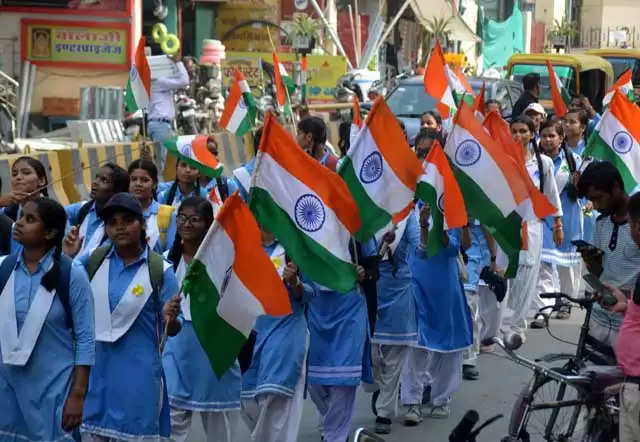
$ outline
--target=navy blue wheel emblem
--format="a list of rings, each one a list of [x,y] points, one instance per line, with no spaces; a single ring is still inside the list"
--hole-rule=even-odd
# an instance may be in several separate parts
[[[383,170],[383,163],[381,155],[379,152],[373,152],[367,156],[364,160],[360,170],[360,178],[362,182],[368,184],[377,181],[382,176]]]
[[[444,193],[442,193],[438,199],[437,202],[438,210],[439,208],[440,212],[444,213]]]
[[[238,107],[241,109],[245,109],[247,108],[247,104],[246,104],[244,96],[241,96],[239,101],[238,103]]]
[[[191,150],[192,146],[191,143],[186,143],[179,148],[181,149],[179,149],[182,154],[187,157],[191,157]]]
[[[471,166],[479,161],[481,154],[481,149],[478,142],[468,139],[458,145],[455,154],[455,162],[459,165],[465,167]]]
[[[325,221],[326,216],[324,207],[321,200],[313,194],[303,194],[296,202],[294,208],[295,220],[298,226],[303,230],[309,232],[315,232],[321,229]]]
[[[615,151],[621,154],[625,154],[629,152],[633,146],[633,140],[631,136],[628,132],[624,131],[619,131],[613,137],[612,146]]]

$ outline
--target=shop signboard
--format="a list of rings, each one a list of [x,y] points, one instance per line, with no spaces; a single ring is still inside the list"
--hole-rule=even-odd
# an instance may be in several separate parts
[[[22,19],[22,60],[28,60],[37,65],[68,67],[79,67],[99,69],[127,70],[130,64],[129,55],[129,25],[125,23],[58,21],[33,19]]]
[[[266,26],[263,22],[269,22],[278,25],[280,16],[280,0],[234,0],[234,2],[219,4],[216,19],[216,34],[222,39],[227,51],[250,51],[267,52],[272,51],[271,39],[276,45],[279,41],[280,33],[276,26]],[[250,23],[243,26],[244,23]]]

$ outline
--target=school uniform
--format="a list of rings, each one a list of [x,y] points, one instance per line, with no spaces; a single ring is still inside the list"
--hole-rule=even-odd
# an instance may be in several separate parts
[[[402,370],[411,346],[415,346],[418,341],[415,301],[413,291],[412,274],[409,263],[409,255],[419,244],[419,231],[416,214],[412,212],[406,219],[397,224],[396,239],[390,246],[391,259],[387,253],[379,264],[380,277],[377,283],[377,318],[372,341],[372,358],[374,383],[380,391],[376,404],[378,417],[391,418],[396,414],[398,394]]]
[[[305,317],[305,304],[313,295],[313,286],[305,283],[302,299],[295,299],[291,290],[289,292],[293,312],[289,315],[276,317],[269,315],[258,316],[254,329],[256,337],[251,364],[242,379],[242,416],[250,431],[252,441],[265,442],[295,442],[298,437],[303,408],[308,338],[307,321]],[[264,248],[281,276],[286,264],[284,248],[278,242]]]
[[[229,181],[236,187],[239,192],[239,194],[246,202],[248,199],[251,182],[251,176],[255,168],[256,158],[257,157],[253,157],[249,162],[242,166],[233,170],[231,179]]]
[[[240,422],[240,400],[241,378],[240,369],[237,362],[218,380],[208,358],[200,344],[191,321],[190,298],[185,296],[181,301],[182,329],[176,336],[168,338],[162,358],[163,365],[166,376],[171,418],[171,440],[177,442],[185,442],[188,438],[194,413],[199,412],[208,442],[232,442]],[[177,280],[181,285],[187,266],[182,258],[175,271]]]
[[[169,186],[163,191],[158,195],[158,203],[163,204],[170,205],[177,210],[184,199],[191,196],[199,196],[205,198],[209,197],[205,188],[199,186],[194,188],[191,192],[184,196],[180,189],[180,186],[176,186],[176,188],[173,200],[169,204],[169,197],[171,192],[171,188],[174,182],[170,182]]]
[[[554,221],[552,217],[547,217],[543,223],[543,246],[541,254],[541,263],[537,293],[534,297],[534,304],[537,309],[544,307],[545,303],[540,299],[538,293],[561,292],[573,296],[577,296],[580,284],[582,259],[576,248],[571,242],[583,238],[583,220],[582,203],[580,199],[572,199],[569,195],[569,189],[572,178],[564,151],[560,151],[559,155],[553,159],[556,184],[559,192],[562,209],[562,220],[564,236],[563,244],[556,246],[553,240],[553,233]],[[577,154],[572,154],[577,170],[580,166],[581,159]]]
[[[82,238],[82,244],[77,256],[88,254],[104,243],[107,239],[103,220],[101,219],[96,210],[95,201],[92,201],[90,208],[82,222],[78,219],[81,208],[88,202],[83,201],[66,206],[65,210],[67,214],[68,223],[71,227],[80,224],[78,235]]]
[[[62,257],[70,268],[67,298],[68,310],[64,305],[60,295],[56,291],[48,292],[40,284],[42,278],[53,265],[53,251],[49,251],[41,259],[36,271],[32,273],[27,269],[21,254],[0,258],[2,262],[7,259],[17,259],[15,267],[8,278],[0,297],[0,441],[54,441],[73,440],[70,434],[62,431],[62,417],[63,409],[71,387],[73,369],[75,365],[92,366],[95,358],[93,297],[87,276],[83,268],[70,262],[69,258]],[[72,318],[66,317],[69,311]]]
[[[407,361],[407,368],[403,373],[401,397],[404,404],[413,405],[421,403],[423,387],[427,384],[431,385],[431,401],[433,406],[443,406],[449,403],[452,395],[458,388],[462,380],[462,362],[464,350],[470,347],[473,341],[473,328],[471,315],[464,293],[457,262],[457,258],[460,248],[460,229],[448,230],[449,244],[441,249],[435,256],[429,258],[422,246],[417,249],[411,266],[418,319],[418,345],[410,354]]]
[[[101,440],[108,438],[131,441],[143,440],[148,441],[159,440],[170,437],[169,408],[159,346],[163,326],[162,319],[162,306],[179,291],[172,266],[164,261],[162,286],[156,294],[152,288],[149,265],[150,248],[146,246],[137,260],[125,266],[115,248],[110,249],[91,281],[94,298],[96,331],[96,362],[90,376],[88,393],[85,400],[82,429],[83,438],[89,440]],[[86,255],[78,259],[87,268],[90,257]]]
[[[169,218],[169,222],[167,226],[161,226],[159,223],[159,215],[160,205],[157,201],[152,200],[151,204],[142,212],[146,222],[146,232],[148,239],[148,245],[157,253],[161,254],[166,250],[170,250],[173,244],[177,232],[176,217],[176,211],[174,209]]]

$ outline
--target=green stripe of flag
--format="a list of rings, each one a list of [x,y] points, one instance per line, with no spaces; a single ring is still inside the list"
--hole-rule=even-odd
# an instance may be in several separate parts
[[[435,256],[441,249],[443,245],[444,217],[438,206],[437,202],[438,198],[436,189],[428,183],[422,181],[417,184],[416,195],[417,197],[429,205],[431,220],[427,245],[427,255],[430,257]]]
[[[593,157],[605,161],[611,162],[619,171],[623,180],[625,191],[630,194],[638,184],[627,164],[599,134],[599,132],[595,131],[590,137],[586,148],[583,153],[583,157]]]

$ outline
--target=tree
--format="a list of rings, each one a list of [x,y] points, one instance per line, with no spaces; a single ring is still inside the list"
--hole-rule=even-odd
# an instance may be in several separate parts
[[[568,21],[566,16],[564,16],[561,21],[554,20],[554,24],[551,30],[548,34],[548,39],[553,40],[557,39],[563,41],[565,45],[569,48],[572,42],[578,34],[577,25],[575,22]]]
[[[446,47],[451,31],[450,27],[453,16],[445,18],[435,17],[426,20],[424,37],[422,41],[422,58],[421,65],[425,64],[431,51],[436,39],[440,41],[443,46]]]

